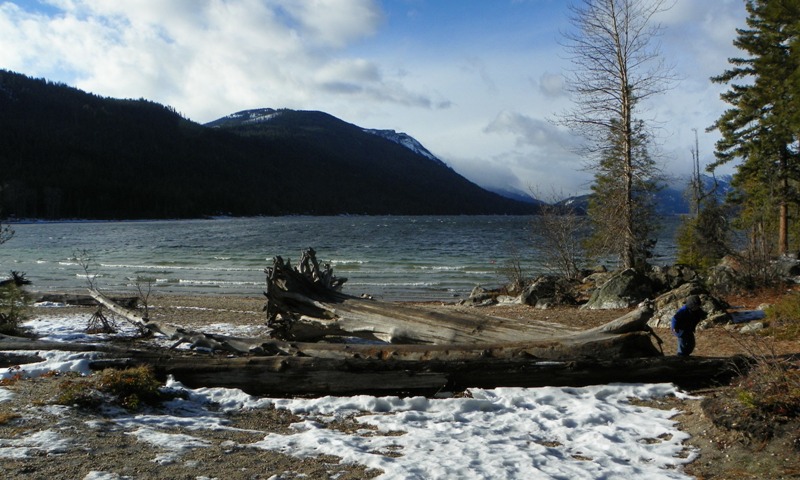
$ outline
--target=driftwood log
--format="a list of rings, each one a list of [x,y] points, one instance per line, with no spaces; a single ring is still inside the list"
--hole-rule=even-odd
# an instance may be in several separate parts
[[[91,294],[99,303],[144,330],[164,335],[175,341],[175,345],[187,343],[193,347],[232,353],[256,355],[301,356],[334,359],[367,359],[417,361],[430,361],[434,360],[451,361],[485,358],[507,359],[524,358],[544,360],[605,359],[650,357],[663,355],[652,342],[653,334],[645,325],[652,314],[652,307],[645,305],[605,325],[589,330],[558,336],[551,333],[536,340],[475,343],[456,343],[433,345],[407,344],[362,344],[299,342],[290,342],[268,338],[244,338],[198,332],[167,324],[149,321],[135,312],[115,304],[99,292],[92,290]]]
[[[344,294],[339,290],[346,279],[336,279],[329,265],[319,266],[314,250],[309,248],[302,253],[300,262],[296,268],[280,257],[274,257],[273,266],[264,270],[267,276],[266,303],[267,321],[275,337],[283,340],[313,342],[327,337],[348,336],[400,344],[490,344],[514,342],[539,342],[547,339],[571,336],[576,330],[546,322],[523,322],[476,313],[472,308],[448,309],[391,302],[382,302]],[[643,305],[632,313],[598,329],[582,332],[579,337],[586,341],[591,341],[591,337],[634,332],[649,332],[647,322],[653,313],[652,305]]]
[[[530,357],[502,358],[488,356],[465,359],[438,359],[426,360],[368,357],[364,358],[343,356],[323,357],[277,355],[261,356],[238,356],[109,345],[90,345],[78,343],[46,342],[0,335],[0,364],[10,366],[14,364],[41,361],[34,353],[43,350],[57,350],[98,352],[97,357],[89,362],[91,369],[118,368],[149,364],[162,380],[170,375],[190,388],[217,387],[238,388],[252,395],[334,395],[373,394],[428,395],[442,391],[459,391],[471,387],[490,388],[501,387],[580,386],[621,382],[671,382],[683,388],[698,388],[722,384],[747,369],[748,361],[745,357],[723,358],[677,357],[623,358],[601,360],[585,359],[566,361],[544,361]]]

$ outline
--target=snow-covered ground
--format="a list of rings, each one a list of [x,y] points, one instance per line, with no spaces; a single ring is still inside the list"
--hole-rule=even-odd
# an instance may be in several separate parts
[[[248,447],[278,451],[295,456],[336,455],[346,462],[384,470],[381,479],[501,478],[512,479],[689,479],[680,466],[694,459],[697,454],[681,445],[687,437],[671,418],[679,412],[632,405],[630,398],[643,399],[683,394],[670,384],[624,384],[571,388],[567,387],[471,389],[467,398],[384,397],[362,396],[304,399],[257,398],[233,389],[210,388],[188,389],[172,379],[165,388],[187,390],[187,398],[171,401],[163,411],[134,415],[121,413],[113,420],[141,442],[152,444],[161,452],[154,462],[178,462],[183,451],[205,447],[209,443],[190,434],[201,429],[228,429],[221,414],[232,410],[276,407],[290,410],[301,419],[289,434],[268,433]],[[20,439],[0,439],[0,457],[17,458],[68,447],[71,440],[51,430]],[[87,363],[96,353],[42,352],[47,360],[2,373],[3,378],[18,373],[34,376],[53,370],[88,373]],[[97,341],[103,337],[82,334],[86,318],[59,316],[29,322],[36,332],[52,340]],[[351,415],[365,428],[351,433],[323,427],[325,423]],[[13,392],[0,387],[0,402],[13,400]],[[166,433],[177,426],[183,427],[184,434]],[[103,472],[96,472],[91,478],[105,478]],[[215,330],[225,332],[225,326],[217,324]]]

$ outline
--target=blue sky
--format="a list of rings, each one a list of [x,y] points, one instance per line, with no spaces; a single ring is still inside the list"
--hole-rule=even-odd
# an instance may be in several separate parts
[[[365,128],[392,129],[408,133],[460,173],[483,186],[532,191],[545,198],[586,192],[591,176],[574,147],[580,140],[550,121],[572,105],[563,89],[562,76],[570,66],[559,43],[563,31],[569,29],[567,2],[551,0],[347,0],[0,0],[0,68],[61,82],[101,95],[124,98],[146,98],[172,106],[193,121],[204,123],[239,110],[264,107],[321,110]],[[678,176],[690,172],[694,128],[700,132],[701,160],[710,162],[716,135],[703,132],[726,107],[718,98],[724,88],[707,80],[727,68],[727,58],[738,54],[731,43],[746,16],[742,0],[676,0],[674,6],[658,18],[665,28],[661,40],[664,56],[680,79],[670,91],[646,105],[647,115],[657,121],[664,173]]]

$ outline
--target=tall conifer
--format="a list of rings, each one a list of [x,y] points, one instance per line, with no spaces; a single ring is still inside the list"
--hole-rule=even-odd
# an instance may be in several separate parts
[[[734,159],[741,160],[732,185],[738,189],[738,194],[731,199],[741,205],[740,225],[749,228],[753,244],[776,244],[778,254],[786,253],[789,246],[789,208],[798,203],[796,185],[799,175],[798,139],[800,139],[800,55],[798,37],[800,22],[800,0],[748,0],[746,4],[748,15],[746,28],[738,29],[734,45],[745,53],[745,57],[728,59],[732,67],[711,81],[730,85],[730,89],[720,97],[730,106],[710,128],[720,131],[721,139],[717,142],[715,154],[717,161],[708,167],[713,169]],[[772,242],[754,236],[770,234],[777,234]]]

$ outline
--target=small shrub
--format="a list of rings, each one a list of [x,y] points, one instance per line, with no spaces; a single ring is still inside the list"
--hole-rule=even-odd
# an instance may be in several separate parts
[[[56,403],[70,405],[76,405],[86,408],[96,408],[105,403],[115,404],[130,410],[136,410],[146,405],[156,405],[170,397],[160,391],[161,384],[155,377],[151,368],[144,366],[124,370],[112,369],[106,369],[100,373],[84,379],[68,380],[62,383]]]
[[[761,360],[747,375],[740,378],[736,386],[738,399],[742,405],[755,410],[764,415],[782,417],[796,417],[800,415],[800,371],[797,366],[787,363],[781,363],[776,360],[768,363]]]
[[[20,324],[27,318],[30,301],[27,295],[21,288],[11,282],[10,284],[0,286],[0,333],[7,334],[13,334],[18,333]]]
[[[7,424],[18,418],[20,418],[20,415],[15,413],[0,413],[0,426],[6,425]]]
[[[98,385],[101,391],[108,393],[115,397],[120,405],[133,410],[138,409],[142,403],[151,405],[159,403],[164,398],[159,390],[161,383],[155,377],[151,368],[144,366],[124,370],[106,369],[101,373]]]
[[[77,406],[81,408],[97,408],[103,403],[105,399],[101,393],[95,389],[91,381],[83,379],[78,380],[74,379],[70,379],[63,382],[59,385],[59,393],[55,399],[55,403],[63,405]]]
[[[771,321],[772,332],[776,339],[783,340],[800,340],[800,294],[794,293],[795,294],[785,295],[775,304],[769,307],[765,311],[767,318]]]

